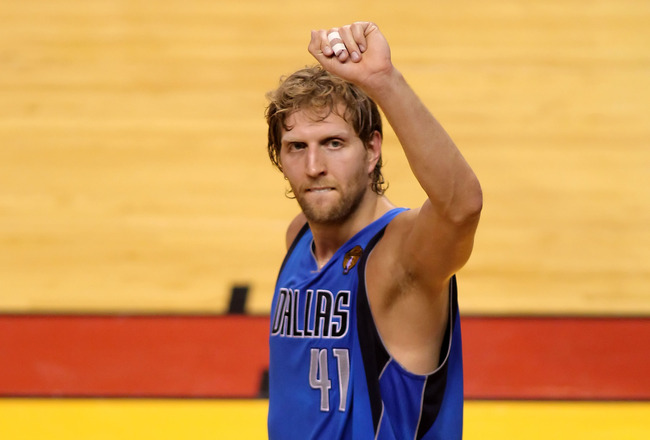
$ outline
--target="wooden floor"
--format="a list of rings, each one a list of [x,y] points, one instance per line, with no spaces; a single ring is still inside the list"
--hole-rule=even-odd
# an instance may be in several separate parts
[[[305,1],[109,0],[83,1],[9,0],[2,3],[0,21],[0,312],[68,312],[217,313],[224,310],[233,283],[251,286],[250,313],[268,313],[270,294],[283,253],[283,229],[298,209],[294,201],[284,199],[284,180],[271,166],[265,152],[264,93],[275,86],[280,76],[312,62],[305,49],[310,29],[362,19],[376,20],[391,42],[394,61],[453,136],[481,178],[485,193],[485,208],[473,258],[460,276],[462,310],[472,314],[650,314],[650,17],[650,4],[646,0],[529,2],[521,0],[435,2],[415,1],[332,1],[327,8]],[[424,196],[409,172],[393,134],[389,130],[384,151],[390,198],[398,205],[419,206]]]

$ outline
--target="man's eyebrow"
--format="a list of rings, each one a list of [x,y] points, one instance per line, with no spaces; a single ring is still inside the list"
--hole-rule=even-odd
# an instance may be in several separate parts
[[[342,132],[337,132],[331,133],[325,135],[317,141],[322,144],[332,140],[340,139],[341,140],[346,140],[349,138],[349,134]],[[298,137],[293,137],[288,133],[280,139],[282,143],[305,143],[307,142]]]
[[[320,140],[321,143],[326,143],[332,140],[344,140],[348,138],[345,135],[341,134],[336,134],[334,135],[328,135]]]
[[[306,144],[306,142],[296,139],[289,138],[287,139],[283,138],[281,141],[281,145],[296,144]]]

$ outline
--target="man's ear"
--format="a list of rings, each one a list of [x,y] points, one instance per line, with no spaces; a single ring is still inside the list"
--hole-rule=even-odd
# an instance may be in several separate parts
[[[372,173],[381,155],[382,140],[382,136],[379,131],[375,130],[372,135],[370,141],[366,145],[367,154],[368,158],[368,174]]]

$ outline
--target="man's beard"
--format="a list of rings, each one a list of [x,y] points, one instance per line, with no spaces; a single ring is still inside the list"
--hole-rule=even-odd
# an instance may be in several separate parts
[[[345,193],[339,191],[341,196],[334,206],[329,206],[324,207],[307,200],[303,193],[294,193],[299,204],[305,216],[310,223],[330,225],[341,224],[351,217],[352,214],[356,211],[364,197],[368,188],[365,186],[351,188]]]

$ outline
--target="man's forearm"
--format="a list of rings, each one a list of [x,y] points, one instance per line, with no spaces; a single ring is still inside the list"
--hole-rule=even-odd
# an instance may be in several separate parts
[[[471,213],[480,204],[481,192],[478,180],[449,135],[426,107],[408,84],[403,76],[396,69],[376,79],[365,90],[379,105],[396,134],[403,148],[414,175],[428,196],[435,209],[440,213],[455,219]]]

